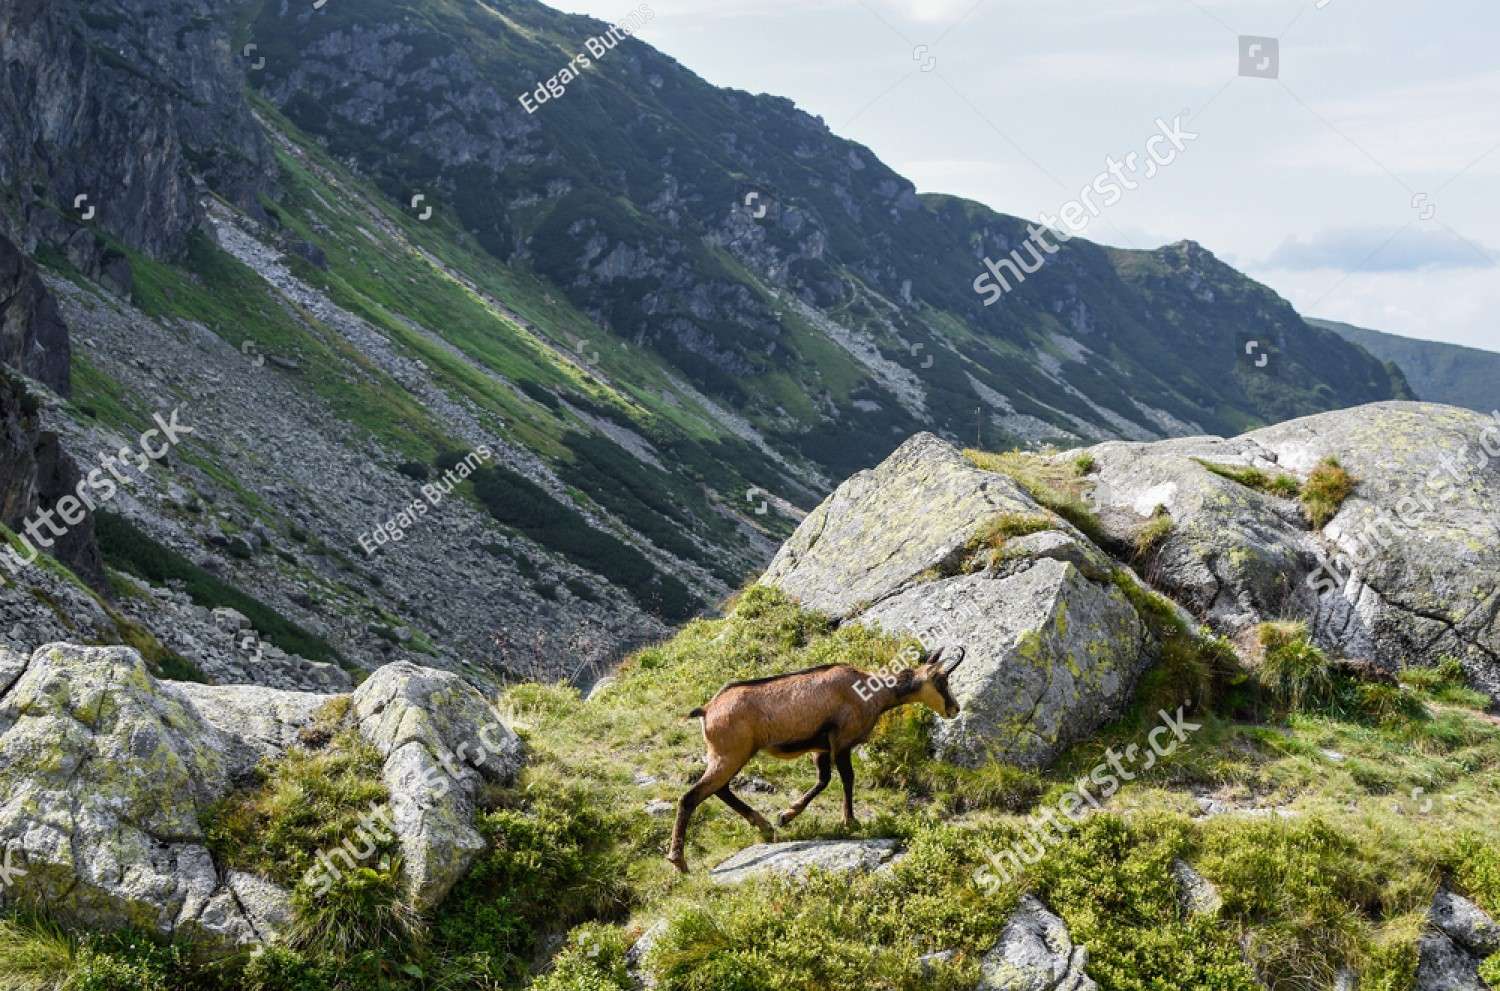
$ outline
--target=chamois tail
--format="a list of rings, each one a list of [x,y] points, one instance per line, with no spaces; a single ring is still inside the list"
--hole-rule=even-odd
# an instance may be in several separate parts
[[[694,709],[687,713],[685,718],[699,718],[706,715],[706,710],[701,707]]]

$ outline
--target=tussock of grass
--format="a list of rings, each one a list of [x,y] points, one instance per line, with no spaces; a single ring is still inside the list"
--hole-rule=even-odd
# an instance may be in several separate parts
[[[966,449],[963,455],[979,469],[1008,475],[1040,504],[1065,519],[1097,544],[1103,545],[1107,542],[1097,517],[1083,498],[1090,484],[1078,475],[1075,464],[1059,463],[1037,455],[1019,451],[995,453]]]
[[[1134,541],[1134,553],[1137,561],[1146,561],[1156,554],[1175,530],[1175,521],[1165,510],[1159,510],[1137,531]]]
[[[0,918],[0,985],[10,991],[55,991],[64,983],[75,962],[76,946],[72,938],[61,928],[37,917],[22,917],[15,919]]]
[[[1194,459],[1201,466],[1215,474],[1260,492],[1284,498],[1298,498],[1301,494],[1303,488],[1294,476],[1283,473],[1270,475],[1260,469],[1248,466],[1229,465],[1210,462],[1200,459]]]
[[[964,549],[958,571],[967,572],[978,570],[990,563],[1010,539],[1057,528],[1052,518],[1039,514],[1005,513],[986,523],[970,540]]]
[[[1303,485],[1300,498],[1314,529],[1320,529],[1333,517],[1359,482],[1343,468],[1336,458],[1330,456],[1321,460],[1309,474],[1307,481]]]
[[[1256,677],[1276,703],[1291,711],[1301,711],[1331,705],[1334,694],[1334,680],[1332,668],[1325,653],[1311,643],[1306,623],[1298,622],[1274,622],[1262,624],[1258,636],[1264,655]]]
[[[1489,696],[1468,687],[1467,678],[1459,661],[1451,657],[1446,657],[1435,667],[1408,667],[1401,670],[1399,677],[1402,684],[1429,697],[1439,703],[1481,710],[1487,709],[1490,704]]]
[[[1094,471],[1097,466],[1097,462],[1093,455],[1085,453],[1079,455],[1073,459],[1072,464],[1075,473],[1079,476],[1085,476]]]

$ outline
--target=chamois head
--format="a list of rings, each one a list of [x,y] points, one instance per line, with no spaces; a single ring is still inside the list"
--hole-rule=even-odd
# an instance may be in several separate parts
[[[941,647],[926,657],[923,663],[910,671],[911,681],[908,697],[923,704],[945,718],[953,719],[960,713],[960,706],[949,689],[949,676],[963,660],[967,651],[960,645],[947,660],[943,659],[945,648]]]

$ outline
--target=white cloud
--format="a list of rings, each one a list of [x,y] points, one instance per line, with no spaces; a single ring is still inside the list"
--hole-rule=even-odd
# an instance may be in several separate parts
[[[1304,271],[1321,270],[1380,272],[1430,271],[1436,269],[1494,268],[1496,255],[1492,250],[1448,229],[1439,227],[1412,227],[1404,229],[1360,228],[1327,229],[1304,239],[1294,236],[1287,239],[1261,264],[1267,269]]]

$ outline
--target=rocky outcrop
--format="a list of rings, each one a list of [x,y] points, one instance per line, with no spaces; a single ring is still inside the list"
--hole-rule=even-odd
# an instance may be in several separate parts
[[[257,190],[266,186],[273,158],[242,97],[241,52],[231,48],[232,4],[226,0],[191,0],[166,6],[151,0],[120,0],[105,7],[85,0],[20,0],[0,7],[0,64],[7,66],[0,89],[0,184],[21,196],[21,225],[31,239],[94,255],[94,235],[79,225],[98,224],[129,245],[160,256],[178,251],[201,218],[194,184],[198,177],[230,199],[251,206]]]
[[[877,467],[851,476],[806,517],[768,565],[761,582],[781,588],[807,607],[838,616],[850,616],[885,597],[921,573],[955,563],[969,541],[985,523],[1002,514],[1036,512],[1040,509],[1010,478],[974,468],[952,445],[927,432],[910,438]]]
[[[1295,420],[1232,439],[1195,438],[1148,444],[1110,443],[1087,449],[1096,466],[1093,500],[1111,537],[1127,541],[1159,505],[1171,515],[1175,528],[1153,560],[1151,578],[1219,630],[1232,636],[1266,619],[1307,618],[1318,643],[1333,653],[1371,660],[1388,670],[1457,657],[1473,683],[1500,700],[1500,429],[1496,419],[1453,407],[1413,403],[1382,403]],[[1203,463],[1259,469],[1269,476],[1286,474],[1301,482],[1324,457],[1334,457],[1360,482],[1351,496],[1319,532],[1314,532],[1297,500],[1268,494],[1211,472]]]
[[[1120,713],[1151,654],[1147,634],[1131,604],[1110,580],[1111,561],[1077,530],[1039,505],[1008,477],[976,468],[949,444],[927,433],[910,439],[879,467],[853,476],[805,519],[761,578],[811,608],[921,639],[929,647],[962,643],[969,652],[950,682],[963,711],[956,720],[939,722],[933,736],[939,754],[970,766],[992,756],[1034,768],[1048,763],[1067,747]],[[971,541],[989,525],[1006,516],[1042,521],[1049,528],[1008,540],[980,571],[957,573],[972,552]]]
[[[1432,928],[1421,938],[1416,991],[1488,991],[1490,986],[1479,976],[1479,965],[1491,954],[1500,953],[1500,927],[1474,903],[1443,886],[1437,893],[1429,912],[1428,920]]]
[[[897,841],[893,839],[874,839],[870,840],[827,840],[756,844],[740,851],[709,871],[709,877],[717,884],[737,884],[756,876],[775,875],[802,877],[815,870],[844,874],[872,870],[892,862],[897,855]]]
[[[39,550],[56,558],[93,585],[103,585],[103,565],[95,539],[92,515],[84,513],[85,505],[77,496],[82,476],[73,460],[64,450],[58,434],[42,427],[38,402],[19,379],[0,368],[0,521],[21,537],[21,547],[4,552],[5,573],[10,577],[32,566]],[[67,513],[58,513],[60,503],[66,499]]]
[[[1008,921],[998,943],[981,961],[981,979],[975,991],[1097,991],[1097,984],[1087,976],[1088,950],[1073,943],[1065,923],[1033,895],[1025,895]]]
[[[123,647],[80,647],[58,642],[27,657],[0,650],[0,842],[6,863],[19,868],[2,899],[38,899],[77,924],[106,929],[128,924],[217,946],[274,940],[288,919],[289,893],[263,878],[220,871],[205,843],[204,812],[244,780],[257,762],[286,753],[333,696],[275,690],[256,686],[203,686],[155,680],[136,651]],[[477,693],[453,675],[399,663],[376,672],[352,701],[348,718],[385,757],[382,777],[390,792],[393,823],[406,860],[407,895],[415,905],[427,907],[463,873],[474,853],[473,801],[481,782],[509,780],[519,766],[519,745]]]
[[[63,397],[70,394],[70,345],[68,331],[56,301],[38,274],[35,264],[5,237],[0,236],[0,363],[15,369],[43,383]]]

